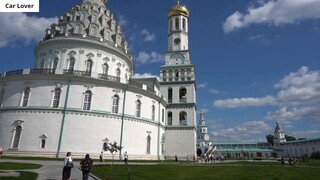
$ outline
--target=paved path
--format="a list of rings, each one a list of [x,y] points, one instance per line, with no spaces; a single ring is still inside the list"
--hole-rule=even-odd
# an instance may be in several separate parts
[[[26,171],[30,171],[35,172],[39,174],[38,179],[39,180],[58,180],[62,179],[62,170],[63,162],[59,161],[47,161],[27,160],[16,160],[4,159],[0,159],[0,162],[8,162],[27,163],[31,163],[40,164],[44,165],[39,169],[35,169],[29,170]],[[81,180],[82,178],[82,173],[80,169],[79,168],[79,162],[77,161],[75,161],[75,166],[76,167],[72,168],[71,175],[71,180]],[[17,174],[13,173],[15,171],[6,171],[6,173],[11,173],[13,177],[15,175]],[[88,179],[92,180],[99,179],[93,176]]]

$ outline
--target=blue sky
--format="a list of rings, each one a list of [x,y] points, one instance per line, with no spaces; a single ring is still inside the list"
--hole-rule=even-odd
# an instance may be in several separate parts
[[[276,120],[280,121],[286,133],[297,138],[306,137],[320,137],[320,69],[319,65],[320,57],[320,0],[181,0],[180,3],[186,5],[190,12],[189,25],[189,45],[192,63],[196,65],[197,101],[197,109],[204,112],[211,139],[216,142],[229,141],[265,141],[265,135],[273,133]],[[109,0],[106,4],[121,25],[134,57],[136,77],[159,76],[160,66],[164,64],[164,54],[167,49],[167,13],[170,7],[176,4],[176,0]],[[43,34],[45,29],[55,22],[57,17],[70,10],[72,5],[79,3],[83,0],[40,0],[40,13],[0,13],[0,51],[1,59],[0,72],[33,67],[34,63],[33,49]]]

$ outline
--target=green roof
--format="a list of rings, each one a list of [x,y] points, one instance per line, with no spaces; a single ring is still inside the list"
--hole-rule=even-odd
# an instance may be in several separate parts
[[[220,148],[213,150],[216,152],[273,152],[273,149],[269,149],[255,148]]]

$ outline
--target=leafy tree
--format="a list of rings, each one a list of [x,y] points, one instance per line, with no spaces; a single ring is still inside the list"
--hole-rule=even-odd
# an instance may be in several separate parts
[[[123,146],[122,148],[119,144],[118,146],[116,141],[108,143],[104,143],[103,150],[105,151],[109,151],[112,155],[114,161],[114,158],[115,154],[123,148]]]
[[[266,135],[267,142],[268,142],[272,145],[274,145],[273,141],[274,139],[274,135],[268,134],[270,135]]]
[[[285,135],[286,142],[287,141],[295,141],[297,139],[295,137],[287,135]]]

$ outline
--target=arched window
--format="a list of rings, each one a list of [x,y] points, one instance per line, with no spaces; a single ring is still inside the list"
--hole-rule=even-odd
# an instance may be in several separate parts
[[[152,108],[152,116],[151,118],[154,122],[155,120],[155,106],[153,104],[151,110]]]
[[[117,68],[116,71],[116,77],[120,78],[121,72],[119,68]]]
[[[89,33],[90,36],[95,36],[96,32],[96,27],[91,27]]]
[[[151,138],[149,134],[147,137],[147,145],[146,154],[150,154],[151,148]]]
[[[179,93],[180,104],[181,103],[186,103],[187,101],[186,96],[187,92],[186,88],[180,88]]]
[[[172,88],[168,88],[168,102],[171,103],[172,103],[172,98],[173,92]]]
[[[89,90],[87,90],[84,95],[84,97],[83,110],[90,110],[92,97],[92,92]]]
[[[44,134],[43,134],[39,137],[40,139],[40,148],[43,149],[46,147],[46,142],[47,136]]]
[[[5,89],[2,89],[0,92],[0,107],[2,107],[3,99],[4,99]]]
[[[169,81],[172,81],[173,75],[173,70],[169,70],[168,74],[169,78]]]
[[[114,95],[113,98],[112,113],[118,113],[119,100],[119,96],[118,95]]]
[[[179,18],[175,18],[175,30],[179,30]]]
[[[59,60],[58,58],[55,58],[53,62],[53,67],[51,68],[56,69],[57,69],[58,64]]]
[[[172,19],[170,19],[169,25],[170,29],[170,33],[172,30],[172,26],[173,28],[172,23]]]
[[[142,101],[138,100],[136,102],[136,117],[140,117],[141,113],[141,102]]]
[[[85,19],[85,14],[83,13],[81,14],[80,15],[80,21],[84,21]]]
[[[91,21],[91,22],[95,22],[97,18],[98,17],[94,14],[92,14]]]
[[[73,72],[75,63],[75,59],[72,57],[71,59],[70,57],[68,69],[69,72]]]
[[[23,93],[22,106],[23,107],[27,107],[28,105],[29,98],[30,96],[31,90],[28,86],[27,89],[26,87]]]
[[[59,88],[55,88],[54,93],[52,107],[54,108],[58,108],[59,106],[61,93],[61,89]]]
[[[183,111],[179,113],[179,124],[182,125],[187,125],[187,113]]]
[[[172,112],[168,112],[168,123],[166,124],[171,125],[172,125]]]
[[[92,71],[92,67],[93,63],[91,59],[89,59],[88,61],[87,59],[86,66],[86,75],[90,76]]]
[[[17,126],[16,126],[13,132],[14,133],[13,138],[12,148],[16,148],[15,149],[19,148],[20,140],[22,131],[22,127],[19,125]]]
[[[74,28],[74,33],[76,34],[80,34],[80,25],[78,24],[76,24]]]
[[[109,67],[107,63],[104,63],[103,66],[103,73],[104,75],[108,75]]]

